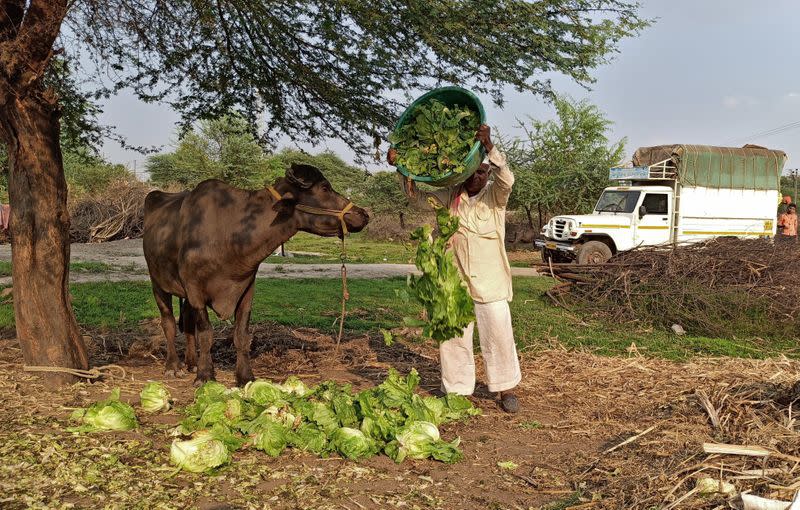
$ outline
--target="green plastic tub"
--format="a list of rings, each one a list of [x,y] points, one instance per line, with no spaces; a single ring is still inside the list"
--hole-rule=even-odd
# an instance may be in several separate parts
[[[394,127],[395,131],[404,125],[411,117],[415,109],[420,105],[435,99],[447,105],[459,105],[468,107],[479,114],[481,124],[486,123],[486,114],[481,102],[475,94],[463,88],[454,86],[450,86],[435,89],[421,96],[409,106],[401,116]],[[486,155],[485,150],[480,142],[476,141],[473,145],[471,150],[465,159],[465,171],[461,173],[449,173],[437,179],[427,176],[419,176],[411,175],[403,165],[397,165],[397,171],[415,181],[421,182],[438,187],[449,186],[459,184],[471,176],[481,164]]]

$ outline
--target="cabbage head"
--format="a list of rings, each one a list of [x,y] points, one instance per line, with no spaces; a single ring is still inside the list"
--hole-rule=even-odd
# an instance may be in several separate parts
[[[267,406],[284,403],[287,395],[281,386],[267,380],[257,379],[246,384],[243,390],[243,395],[245,399],[250,400],[262,406]]]
[[[396,436],[396,440],[388,444],[384,450],[387,455],[398,463],[407,458],[414,459],[421,459],[432,458],[445,462],[452,463],[462,459],[462,454],[457,447],[460,441],[459,439],[449,443],[441,440],[437,426],[430,422],[418,421],[406,425]]]
[[[252,443],[255,448],[264,452],[273,457],[277,457],[281,454],[287,445],[289,440],[289,429],[277,422],[270,420],[264,420],[251,433]]]
[[[129,404],[119,401],[120,389],[115,387],[108,399],[94,403],[87,408],[75,410],[70,417],[71,421],[79,421],[82,425],[66,429],[71,432],[125,431],[132,430],[139,425],[134,410]]]
[[[297,429],[291,432],[289,436],[289,445],[300,450],[313,452],[315,454],[324,456],[328,451],[328,439],[326,434],[315,425],[310,423],[302,423]]]
[[[140,405],[145,412],[152,413],[169,410],[171,406],[171,397],[169,392],[163,384],[159,382],[149,381],[144,386],[140,394]]]
[[[309,388],[298,378],[295,376],[289,376],[280,386],[283,391],[288,394],[291,394],[302,397],[303,396],[310,392]]]
[[[378,387],[378,397],[385,406],[391,408],[399,408],[410,401],[415,390],[419,384],[420,378],[416,369],[412,369],[406,378],[402,376],[395,370],[390,368],[388,377]]]
[[[359,430],[347,427],[343,427],[336,430],[331,437],[331,441],[336,451],[344,457],[353,460],[370,457],[374,455],[378,450],[378,446],[376,442],[365,435]]]
[[[213,469],[229,462],[231,458],[229,451],[224,442],[215,438],[211,432],[197,434],[192,439],[184,440],[174,439],[170,449],[170,458],[173,463],[183,470],[199,473]]]

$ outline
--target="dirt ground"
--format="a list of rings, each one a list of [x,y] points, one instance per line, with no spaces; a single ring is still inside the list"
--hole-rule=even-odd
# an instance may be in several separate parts
[[[177,473],[168,465],[169,431],[182,418],[178,410],[155,416],[140,415],[142,427],[131,433],[72,435],[64,431],[71,409],[105,397],[114,386],[122,387],[123,400],[136,404],[144,380],[165,380],[180,407],[193,399],[192,377],[164,379],[162,342],[157,321],[144,322],[146,334],[85,332],[94,364],[120,366],[104,381],[51,391],[22,369],[21,353],[7,330],[0,341],[0,457],[0,508],[335,508],[352,510],[370,508],[571,509],[728,508],[724,495],[701,497],[693,491],[696,479],[705,476],[732,482],[738,489],[787,500],[800,485],[800,384],[800,362],[783,359],[768,360],[700,359],[683,364],[640,357],[633,346],[629,358],[606,358],[583,352],[565,352],[554,338],[547,349],[522,356],[523,381],[518,389],[522,409],[518,415],[504,415],[482,385],[473,400],[485,413],[472,421],[442,427],[445,440],[459,436],[466,459],[452,466],[431,461],[410,461],[397,465],[383,455],[357,463],[334,457],[322,459],[289,450],[276,460],[255,451],[238,451],[231,466],[215,476]],[[438,388],[437,351],[428,345],[401,342],[386,348],[378,338],[365,335],[347,337],[337,352],[332,336],[309,329],[291,329],[276,325],[255,327],[252,355],[255,376],[279,379],[295,374],[310,383],[325,379],[352,383],[356,389],[380,383],[391,366],[405,373],[413,367],[421,373],[423,392]],[[232,386],[235,356],[227,329],[217,330],[214,354],[219,381]],[[776,453],[764,458],[703,454],[702,442],[743,443],[765,447]],[[699,397],[698,391],[707,396],[716,422]],[[516,469],[502,469],[498,462],[515,462]]]

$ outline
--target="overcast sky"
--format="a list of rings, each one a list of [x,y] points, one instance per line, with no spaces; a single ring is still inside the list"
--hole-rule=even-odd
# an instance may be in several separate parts
[[[612,63],[595,71],[596,82],[589,92],[564,78],[553,79],[555,90],[578,99],[587,98],[601,109],[614,124],[612,138],[628,137],[627,152],[629,157],[638,146],[679,143],[737,146],[752,143],[786,151],[789,157],[786,169],[800,167],[800,37],[796,34],[800,15],[800,0],[643,0],[643,16],[658,20],[638,38],[623,41],[620,53]],[[112,125],[134,145],[169,145],[174,142],[176,114],[167,107],[144,104],[124,93],[106,103],[101,122]],[[515,134],[516,119],[529,115],[541,119],[553,117],[553,109],[539,97],[508,91],[504,110],[497,109],[488,98],[482,98],[490,124],[505,133]],[[142,170],[145,157],[108,141],[103,151],[109,159]],[[329,141],[326,146],[351,161],[353,153],[339,141]],[[755,137],[784,126],[793,128]]]

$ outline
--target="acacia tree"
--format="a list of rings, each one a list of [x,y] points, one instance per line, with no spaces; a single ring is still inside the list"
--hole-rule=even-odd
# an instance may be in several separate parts
[[[59,141],[59,97],[43,78],[54,54],[82,52],[79,62],[95,62],[98,79],[107,94],[128,86],[143,100],[164,102],[182,113],[184,125],[238,111],[252,124],[266,117],[263,139],[272,140],[283,135],[310,142],[338,136],[365,154],[368,149],[365,137],[382,135],[398,112],[397,92],[417,91],[438,83],[463,84],[502,103],[502,90],[507,83],[524,92],[543,93],[550,88],[542,73],[561,72],[584,84],[592,82],[589,70],[607,61],[622,38],[636,33],[648,23],[638,16],[639,5],[634,0],[555,0],[491,2],[468,2],[464,0],[418,0],[363,2],[332,0],[299,2],[256,0],[0,0],[0,136],[9,148],[9,189],[12,206],[14,301],[17,334],[27,364],[87,368],[88,360],[68,298],[69,222]],[[52,375],[56,381],[71,381],[71,376]]]
[[[533,218],[535,214],[540,230],[545,219],[552,214],[569,213],[584,213],[590,211],[595,204],[601,191],[608,183],[608,169],[622,161],[626,139],[611,143],[607,136],[611,123],[597,107],[584,100],[577,102],[567,98],[556,97],[554,101],[557,119],[544,121],[529,119],[529,124],[521,123],[527,136],[504,144],[509,163],[516,175],[515,185],[509,203],[509,208],[525,210],[530,227],[535,228]]]

